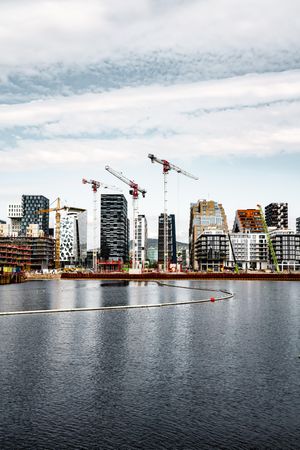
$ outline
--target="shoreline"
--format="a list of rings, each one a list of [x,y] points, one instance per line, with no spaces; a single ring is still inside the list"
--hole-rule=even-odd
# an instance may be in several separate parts
[[[61,279],[68,280],[72,279],[99,280],[149,281],[164,280],[245,280],[268,281],[300,281],[300,273],[242,273],[238,274],[230,273],[202,273],[198,272],[188,273],[177,273],[173,274],[169,273],[152,273],[135,274],[123,273],[65,273],[61,274]]]

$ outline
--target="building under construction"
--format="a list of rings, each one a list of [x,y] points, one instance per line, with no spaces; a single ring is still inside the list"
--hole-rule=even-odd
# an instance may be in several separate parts
[[[52,269],[54,266],[54,256],[55,240],[51,238],[47,237],[38,237],[21,236],[17,237],[0,237],[0,246],[6,245],[13,246],[15,249],[14,257],[18,260],[23,261],[22,257],[25,257],[24,251],[21,249],[26,248],[26,255],[30,254],[30,266],[31,270],[39,270]],[[28,259],[24,260],[24,264]]]

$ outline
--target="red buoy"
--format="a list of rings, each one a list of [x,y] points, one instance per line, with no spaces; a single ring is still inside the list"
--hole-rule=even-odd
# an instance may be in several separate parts
[[[215,298],[213,297],[211,297],[210,300],[211,302],[215,302]]]

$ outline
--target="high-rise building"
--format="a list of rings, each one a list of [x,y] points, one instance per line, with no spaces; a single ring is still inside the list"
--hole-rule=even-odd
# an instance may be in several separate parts
[[[265,216],[266,222],[268,227],[274,227],[278,229],[288,229],[288,204],[286,203],[272,203],[265,207]]]
[[[146,259],[147,259],[147,244],[148,236],[147,225],[147,221],[145,215],[138,215],[138,217],[136,220],[135,232],[136,236],[135,235],[136,246],[135,253],[136,257],[136,261],[138,261],[142,267],[144,267]]]
[[[127,262],[129,258],[129,221],[127,217],[127,200],[123,194],[101,194],[101,227],[100,236],[101,256],[103,259],[118,260],[122,260],[123,262]]]
[[[296,233],[300,234],[300,217],[296,219]]]
[[[168,217],[168,260],[169,264],[177,264],[176,238],[176,234],[175,215],[171,213]],[[164,264],[164,215],[165,214],[161,213],[158,219],[158,264]]]
[[[87,213],[85,209],[75,208],[68,208],[67,214],[61,219],[60,250],[60,259],[63,264],[83,264],[87,256]]]
[[[45,197],[41,195],[22,195],[22,211],[23,215],[21,219],[21,234],[26,236],[26,231],[28,226],[32,224],[38,224],[40,229],[44,232],[45,236],[49,236],[49,213],[37,214],[37,211],[43,209],[49,209],[49,200]]]
[[[218,230],[224,232],[228,229],[226,214],[222,205],[214,201],[200,200],[196,203],[192,203],[190,207],[189,241],[190,265],[194,270],[198,270],[198,264],[195,252],[195,245],[198,238],[204,231],[211,230]]]
[[[263,233],[264,231],[263,223],[259,209],[240,209],[237,210],[233,227],[233,232],[236,233],[240,232],[244,233],[248,232],[249,233]]]
[[[20,204],[9,204],[8,209],[8,218],[10,219],[11,223],[11,230],[12,236],[17,236],[20,234],[21,230],[21,221],[23,216],[23,212],[22,205]]]

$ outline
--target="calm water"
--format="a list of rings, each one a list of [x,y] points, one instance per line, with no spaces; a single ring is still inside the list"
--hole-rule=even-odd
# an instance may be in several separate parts
[[[300,449],[300,284],[285,282],[229,282],[205,281],[190,283],[194,286],[228,289],[236,293],[234,299],[222,302],[162,308],[119,311],[83,312],[43,315],[0,317],[0,449],[7,449],[221,449]],[[210,297],[209,293],[161,287],[151,283],[115,284],[93,281],[43,281],[0,287],[0,307],[1,311],[162,302]]]

